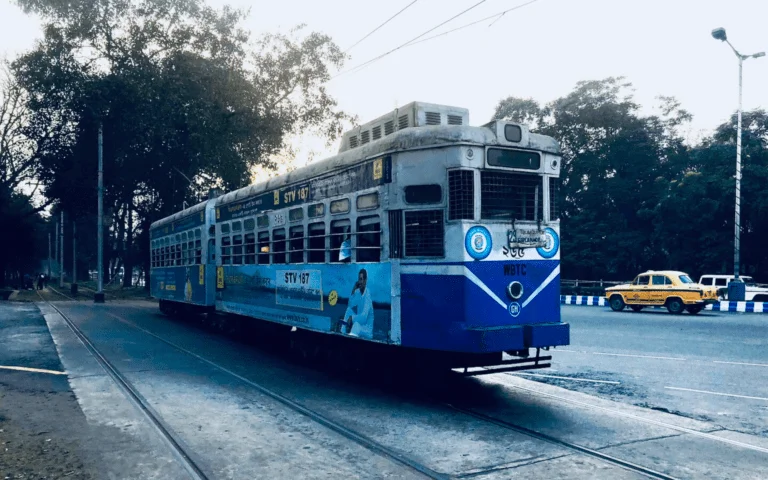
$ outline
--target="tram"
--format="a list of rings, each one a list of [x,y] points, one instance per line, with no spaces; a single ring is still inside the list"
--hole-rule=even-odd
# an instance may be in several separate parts
[[[547,367],[551,356],[544,356],[542,350],[569,344],[569,325],[560,319],[560,241],[557,198],[561,159],[558,143],[550,137],[532,133],[524,125],[498,120],[482,126],[470,126],[467,109],[414,102],[345,133],[337,155],[283,175],[208,200],[151,224],[151,292],[165,312],[180,308],[234,315],[310,333],[317,338],[343,337],[357,345],[385,346],[411,352],[450,368],[491,367],[479,373]]]

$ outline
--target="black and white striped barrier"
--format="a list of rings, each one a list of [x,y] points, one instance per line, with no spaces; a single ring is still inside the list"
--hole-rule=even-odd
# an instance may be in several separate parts
[[[705,306],[705,310],[728,312],[763,313],[768,313],[768,309],[767,302],[747,302],[725,301]],[[604,297],[592,296],[561,295],[561,304],[574,305],[599,306],[609,306]]]

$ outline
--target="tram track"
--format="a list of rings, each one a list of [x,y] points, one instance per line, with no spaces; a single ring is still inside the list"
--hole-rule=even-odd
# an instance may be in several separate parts
[[[125,396],[144,417],[167,445],[174,456],[194,480],[206,480],[210,478],[201,467],[199,461],[195,460],[189,450],[172,430],[154,410],[131,382],[121,374],[119,370],[99,351],[82,331],[64,312],[51,302],[43,297],[38,290],[38,296],[63,318],[70,329],[113,381],[116,386],[123,392]],[[72,298],[52,288],[54,292],[71,300]]]
[[[340,423],[277,392],[238,374],[217,363],[199,355],[117,315],[108,313],[111,317],[148,335],[185,354],[190,356],[246,384],[255,390],[295,412],[300,414],[374,453],[401,465],[427,478],[438,480],[447,480],[450,476],[432,469],[427,466]],[[208,480],[208,477],[193,456],[174,432],[163,421],[136,389],[106,358],[88,339],[82,331],[58,308],[40,295],[43,300],[61,315],[75,334],[129,398],[156,428],[194,479]],[[60,292],[55,292],[67,298],[71,298]]]
[[[115,319],[159,340],[164,343],[242,381],[275,400],[350,439],[365,446],[371,450],[384,455],[417,470],[430,478],[448,479],[454,477],[439,473],[419,463],[414,465],[412,460],[391,449],[357,433],[298,403],[274,391],[256,383],[196,353],[190,351],[140,326],[113,313],[108,314]],[[650,478],[666,480],[678,480],[677,478],[614,456],[580,445],[567,441],[466,408],[451,404],[443,404],[455,411],[487,423],[528,436],[541,441],[579,453]]]
[[[471,409],[451,404],[445,404],[449,407],[458,412],[477,419],[551,444],[557,446],[565,448],[576,452],[622,468],[652,478],[666,480],[677,480],[677,478],[638,464],[571,442],[566,441],[547,434],[530,429]]]

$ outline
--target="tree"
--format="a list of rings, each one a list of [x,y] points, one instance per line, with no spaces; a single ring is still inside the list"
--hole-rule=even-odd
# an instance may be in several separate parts
[[[329,69],[341,67],[345,57],[329,37],[316,33],[305,34],[299,27],[287,35],[265,35],[251,49],[248,32],[239,27],[244,13],[227,7],[217,11],[196,0],[169,2],[162,0],[128,1],[91,0],[65,4],[49,0],[18,0],[23,9],[41,15],[48,23],[40,46],[15,61],[14,70],[29,99],[34,139],[46,129],[57,128],[63,132],[55,154],[41,157],[39,174],[46,196],[57,200],[65,211],[91,216],[95,207],[96,133],[101,123],[104,133],[105,204],[111,209],[114,222],[111,231],[115,255],[130,268],[133,263],[132,251],[141,256],[148,271],[148,229],[151,222],[181,209],[183,204],[199,202],[210,187],[233,189],[249,184],[249,171],[257,165],[273,167],[272,157],[286,146],[285,139],[299,131],[314,130],[335,139],[348,119],[322,85],[330,78]],[[138,249],[132,247],[137,237],[143,240]]]

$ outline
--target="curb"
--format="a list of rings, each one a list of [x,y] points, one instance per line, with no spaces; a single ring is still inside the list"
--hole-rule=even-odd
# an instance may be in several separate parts
[[[732,312],[757,313],[768,313],[768,302],[751,302],[721,301],[720,302],[706,306],[705,310],[713,311]],[[591,296],[560,295],[560,304],[573,305],[598,306],[608,306],[605,297]]]

